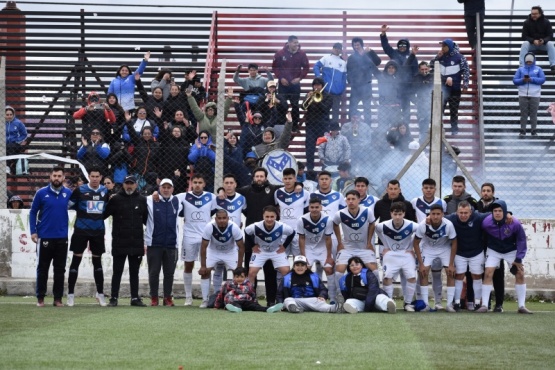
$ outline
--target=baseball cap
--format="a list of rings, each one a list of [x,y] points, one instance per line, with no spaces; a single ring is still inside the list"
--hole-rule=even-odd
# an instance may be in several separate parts
[[[342,50],[343,47],[341,43],[337,42],[339,43],[335,43],[333,46],[334,49]]]
[[[124,180],[124,183],[130,182],[133,183],[137,183],[136,177],[132,175],[128,175],[130,176],[126,176]]]
[[[172,187],[174,186],[172,180],[168,179],[169,178],[165,178],[160,182],[160,186],[165,185],[163,184],[168,184],[172,186]]]
[[[276,82],[273,80],[271,80],[267,82],[267,86],[268,88],[272,86],[276,87],[274,86],[276,86]]]
[[[245,159],[250,158],[258,159],[256,158],[258,158],[255,153],[251,151],[252,152],[249,152],[246,154]]]
[[[258,112],[257,112],[253,114],[253,117],[258,117],[262,118],[262,114]]]
[[[305,256],[299,255],[294,258],[293,264],[300,263],[308,264],[307,258]]]

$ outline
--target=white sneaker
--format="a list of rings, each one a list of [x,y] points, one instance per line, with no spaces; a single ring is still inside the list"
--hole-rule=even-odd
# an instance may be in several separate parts
[[[192,306],[193,304],[193,298],[191,297],[186,297],[185,299],[184,306]]]
[[[438,310],[443,310],[444,308],[441,304],[437,303],[437,305],[436,303],[434,309],[440,311]]]
[[[201,308],[208,308],[208,300],[203,300],[200,306],[198,307]]]
[[[343,306],[344,311],[345,311],[351,314],[355,314],[359,312],[358,311],[357,308],[353,306],[348,303],[345,303]]]
[[[391,300],[387,302],[387,311],[389,314],[393,314],[396,313],[396,305],[394,301]]]
[[[413,305],[409,303],[405,303],[404,306],[404,311],[409,312],[415,312],[415,309]]]
[[[104,294],[96,293],[96,299],[100,306],[102,307],[106,307],[107,305]]]
[[[67,299],[66,305],[70,307],[73,307],[74,305],[74,294],[68,294]]]
[[[451,313],[455,313],[457,312],[454,307],[450,304],[448,304],[445,309],[447,313],[448,312]]]
[[[470,311],[474,311],[475,307],[475,304],[471,302],[468,302],[467,305],[467,310]]]

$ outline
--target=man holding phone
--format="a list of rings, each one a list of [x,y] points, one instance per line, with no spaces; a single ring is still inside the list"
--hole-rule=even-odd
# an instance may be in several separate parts
[[[85,138],[90,138],[92,133],[95,129],[100,131],[100,132],[104,138],[110,131],[110,125],[115,124],[116,118],[114,113],[106,102],[102,103],[100,97],[96,91],[91,91],[86,102],[86,106],[81,108],[72,115],[75,120],[82,120],[82,129],[81,136]]]
[[[526,134],[526,126],[528,118],[530,116],[531,132],[531,136],[537,136],[537,114],[540,101],[541,89],[541,85],[545,83],[546,78],[542,69],[536,65],[536,59],[534,53],[530,52],[525,55],[525,65],[518,68],[513,79],[514,85],[518,86],[519,92],[520,124],[521,126],[519,136],[522,140]]]

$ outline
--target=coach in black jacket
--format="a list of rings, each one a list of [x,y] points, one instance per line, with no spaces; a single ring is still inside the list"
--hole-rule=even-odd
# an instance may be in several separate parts
[[[124,181],[122,190],[111,198],[108,203],[104,212],[104,219],[113,216],[112,235],[112,247],[113,265],[112,288],[110,302],[110,306],[117,306],[121,279],[126,259],[127,258],[129,262],[129,274],[130,278],[131,302],[131,306],[145,306],[138,293],[139,281],[139,269],[144,253],[144,247],[143,226],[146,222],[148,217],[146,198],[138,193],[137,188],[137,179],[133,176],[127,176]]]

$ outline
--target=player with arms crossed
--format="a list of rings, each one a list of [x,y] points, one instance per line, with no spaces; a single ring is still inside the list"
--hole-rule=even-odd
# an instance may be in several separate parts
[[[455,229],[452,223],[443,217],[444,214],[442,205],[438,204],[433,204],[430,209],[430,224],[428,225],[425,221],[419,224],[415,236],[413,243],[414,250],[418,259],[421,282],[421,296],[426,306],[422,311],[431,311],[428,302],[428,277],[432,262],[437,257],[441,258],[442,264],[446,270],[447,278],[447,302],[452,302],[454,297],[455,289],[455,270],[454,261],[457,249],[457,242]]]

